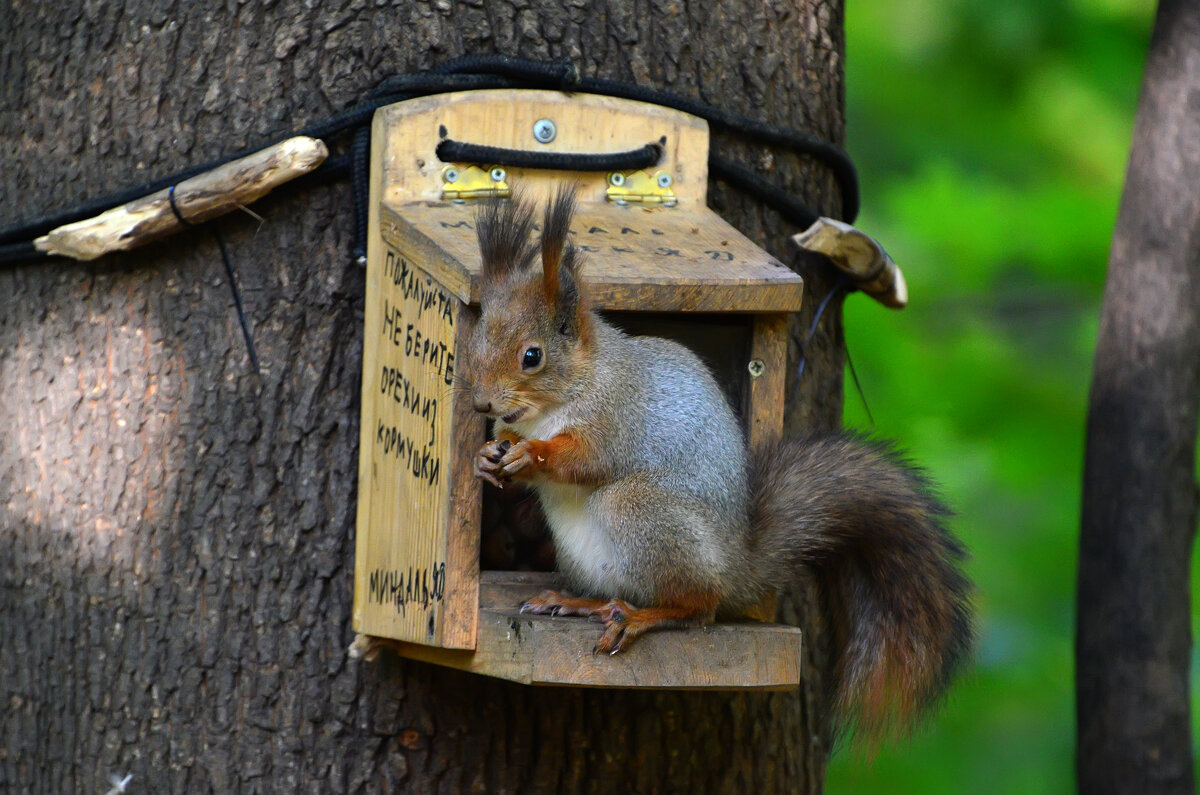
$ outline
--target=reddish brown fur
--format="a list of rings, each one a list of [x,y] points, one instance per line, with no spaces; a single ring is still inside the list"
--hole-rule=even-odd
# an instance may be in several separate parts
[[[609,604],[611,600],[568,596],[557,591],[548,590],[522,603],[522,612],[541,614],[587,616],[595,615]]]
[[[636,608],[619,599],[612,600],[600,613],[605,622],[605,630],[596,646],[596,652],[616,653],[627,649],[637,637],[651,631],[707,624],[714,621],[719,598],[715,591],[684,592],[674,595],[665,595],[660,598],[661,605],[645,608]]]
[[[599,482],[597,473],[590,463],[594,458],[586,441],[580,435],[565,433],[544,441],[531,439],[526,440],[535,463],[535,472],[555,482],[585,485]]]

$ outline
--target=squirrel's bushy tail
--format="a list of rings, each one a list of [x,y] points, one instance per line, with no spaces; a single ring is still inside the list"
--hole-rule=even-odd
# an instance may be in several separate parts
[[[877,738],[898,727],[905,727],[936,702],[969,654],[973,633],[969,583],[960,569],[966,551],[944,526],[950,510],[935,496],[928,480],[889,446],[844,433],[781,441],[756,451],[752,472],[753,508],[751,559],[768,562],[762,574],[777,589],[791,581],[799,564],[814,570],[829,606],[837,653],[834,705],[840,726]]]

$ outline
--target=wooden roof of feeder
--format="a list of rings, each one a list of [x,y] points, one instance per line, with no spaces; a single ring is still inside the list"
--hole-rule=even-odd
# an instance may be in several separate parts
[[[480,257],[473,230],[475,204],[442,198],[454,185],[445,181],[446,168],[488,176],[490,169],[440,162],[434,149],[441,138],[478,142],[501,148],[569,153],[626,151],[664,140],[662,162],[650,168],[620,175],[507,168],[497,190],[506,196],[515,186],[532,199],[543,201],[563,182],[579,183],[579,206],[571,235],[586,257],[584,271],[593,301],[600,309],[684,312],[784,312],[799,309],[803,280],[706,206],[709,131],[706,121],[668,108],[607,97],[544,91],[491,90],[411,100],[381,110],[376,116],[373,140],[375,162],[383,161],[383,178],[373,184],[372,206],[378,201],[380,233],[395,246],[419,245],[423,250],[406,252],[428,265],[434,277],[464,302],[478,302]],[[534,125],[544,117],[552,117],[557,133],[551,142],[541,145],[533,136]],[[670,186],[639,198],[637,185],[666,175]]]

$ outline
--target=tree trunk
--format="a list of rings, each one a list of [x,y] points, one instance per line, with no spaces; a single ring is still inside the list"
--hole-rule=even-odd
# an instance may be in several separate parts
[[[443,792],[814,792],[820,790],[829,738],[821,696],[827,659],[810,587],[802,582],[784,612],[808,627],[805,688],[790,694],[651,693],[530,688],[385,656],[373,664],[349,661],[364,274],[351,260],[352,195],[346,184],[283,192],[254,206],[264,224],[241,215],[219,221],[238,271],[263,371],[252,374],[215,245],[195,231],[87,265],[56,260],[0,273],[0,791],[104,793],[112,776],[132,775],[128,792]],[[588,74],[640,82],[840,141],[843,133],[841,0],[786,2],[452,2],[291,4],[130,0],[124,3],[8,3],[1,6],[0,193],[6,223],[49,211],[215,158],[331,115],[356,101],[385,76],[430,67],[458,54],[492,52],[572,59]],[[789,427],[833,427],[841,421],[840,316],[833,310],[811,351]],[[830,214],[840,205],[828,171],[804,159],[723,142],[719,145]],[[714,185],[710,205],[783,258],[791,228],[753,201]],[[830,284],[823,271],[811,268],[808,305]]]
[[[1079,573],[1077,654],[1078,770],[1080,789],[1086,793],[1195,793],[1189,714],[1190,601],[1189,568],[1197,517],[1197,495],[1194,474],[1200,382],[1200,75],[1200,5],[1182,0],[1161,0],[1144,79],[1127,179],[1113,241],[1089,408]]]

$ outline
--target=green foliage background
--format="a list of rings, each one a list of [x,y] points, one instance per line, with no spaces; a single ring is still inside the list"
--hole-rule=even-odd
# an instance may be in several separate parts
[[[972,551],[971,574],[978,586],[981,638],[975,667],[941,711],[909,741],[884,749],[871,763],[851,744],[833,759],[827,786],[830,793],[1061,793],[1074,791],[1073,623],[1086,402],[1107,256],[1122,186],[1154,5],[1134,0],[897,0],[893,2],[852,2],[847,9],[848,147],[861,172],[864,210],[857,225],[881,241],[906,273],[912,301],[904,312],[889,311],[860,295],[846,304],[847,340],[880,435],[896,439],[933,473],[959,513],[955,526]],[[847,377],[846,423],[867,429],[871,425]]]

